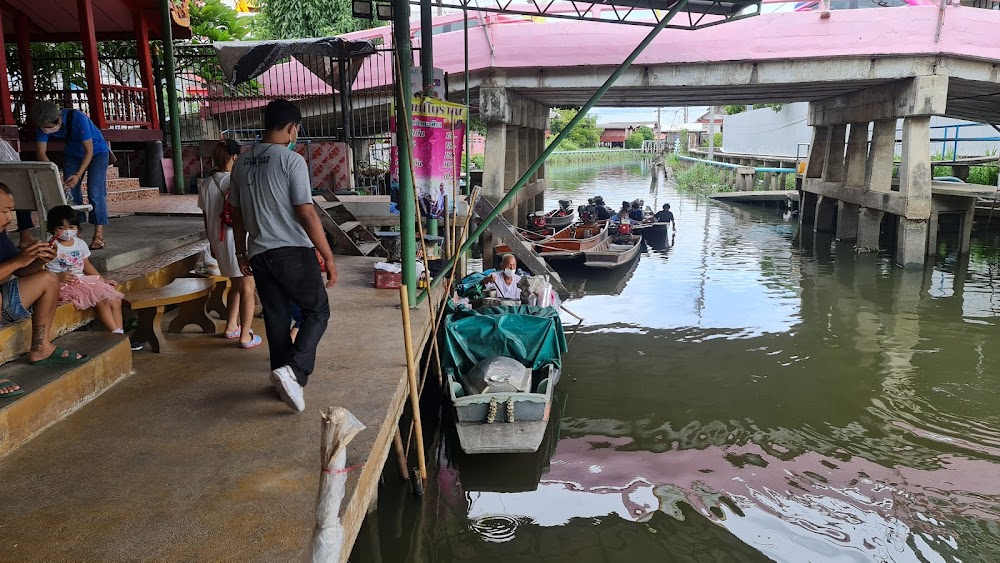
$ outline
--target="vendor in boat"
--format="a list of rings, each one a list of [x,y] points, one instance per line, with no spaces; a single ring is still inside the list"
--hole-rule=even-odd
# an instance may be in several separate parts
[[[674,233],[676,231],[676,223],[673,215],[670,209],[670,204],[664,204],[663,209],[655,214],[655,218],[657,222],[670,223]]]
[[[521,296],[521,291],[518,285],[522,277],[517,274],[517,261],[514,255],[510,254],[505,254],[501,259],[502,272],[496,272],[484,278],[482,284],[496,287],[498,297],[509,300],[520,300]]]

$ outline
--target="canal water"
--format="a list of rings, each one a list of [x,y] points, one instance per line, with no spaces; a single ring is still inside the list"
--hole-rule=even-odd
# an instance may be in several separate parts
[[[639,164],[549,166],[548,209],[560,198],[580,203],[599,193],[613,206],[639,197],[655,208],[668,201],[677,219],[677,236],[651,242],[633,268],[589,278],[571,270],[564,276],[578,296],[565,304],[585,321],[563,316],[571,342],[549,433],[538,455],[508,456],[462,456],[445,416],[440,433],[428,437],[432,468],[422,503],[401,486],[393,462],[387,465],[377,513],[370,515],[352,556],[354,562],[527,562],[566,563],[654,561],[1000,561],[1000,302],[1000,241],[977,235],[971,261],[957,260],[954,237],[941,238],[942,257],[925,271],[902,271],[882,255],[859,255],[825,237],[798,236],[795,218],[777,209],[733,207],[678,193],[672,184],[651,187],[649,168]]]

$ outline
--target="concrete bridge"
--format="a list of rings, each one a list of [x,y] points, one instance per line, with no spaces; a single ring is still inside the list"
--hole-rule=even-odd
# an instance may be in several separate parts
[[[772,14],[693,31],[670,30],[660,35],[602,99],[601,106],[677,106],[810,101],[810,123],[816,131],[803,188],[803,206],[816,208],[802,219],[821,218],[817,229],[836,229],[841,238],[870,245],[876,216],[880,225],[887,213],[898,221],[897,261],[904,265],[921,265],[930,247],[932,214],[929,117],[936,114],[982,122],[1000,122],[1000,43],[995,40],[1000,24],[1000,12],[966,7],[947,6],[834,11],[827,19],[815,11]],[[543,149],[550,107],[583,105],[646,33],[644,28],[588,22],[537,22],[501,20],[469,30],[470,99],[488,129],[483,193],[498,200]],[[463,101],[465,54],[462,30],[434,36],[435,65],[449,73],[449,99]],[[506,215],[513,223],[540,206],[545,177],[544,167]],[[893,183],[893,149],[897,119],[903,119],[903,144],[898,183]],[[947,210],[965,209],[964,194],[956,195]]]

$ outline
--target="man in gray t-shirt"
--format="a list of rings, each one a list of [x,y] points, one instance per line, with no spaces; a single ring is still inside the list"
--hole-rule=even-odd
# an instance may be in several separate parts
[[[280,99],[271,102],[264,108],[264,141],[242,152],[232,171],[229,198],[233,211],[233,228],[238,262],[244,275],[254,275],[262,306],[270,356],[271,378],[283,400],[292,408],[300,412],[304,410],[304,387],[315,366],[316,348],[326,329],[330,314],[326,289],[336,282],[337,274],[332,253],[320,220],[314,208],[308,171],[304,159],[292,150],[297,139],[301,118],[298,108],[289,101]],[[302,320],[294,343],[290,335],[293,304],[301,310]],[[325,267],[327,280],[324,285],[318,253]]]

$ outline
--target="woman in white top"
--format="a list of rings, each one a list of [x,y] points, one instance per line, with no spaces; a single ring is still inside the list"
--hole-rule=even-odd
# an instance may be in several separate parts
[[[498,296],[502,299],[511,300],[520,300],[521,296],[521,290],[518,286],[521,276],[516,274],[517,266],[516,258],[511,254],[507,254],[502,257],[501,263],[503,270],[500,272],[491,274],[489,278],[483,280],[496,288]]]
[[[260,345],[262,341],[260,336],[253,333],[251,326],[255,305],[255,284],[252,276],[243,276],[238,265],[232,227],[224,223],[222,217],[230,184],[230,173],[240,152],[240,145],[230,138],[217,143],[212,155],[215,171],[212,175],[199,181],[199,191],[198,206],[204,213],[205,228],[212,255],[218,262],[221,275],[230,278],[232,286],[227,299],[228,318],[224,336],[229,339],[239,339],[240,348],[248,349]]]

